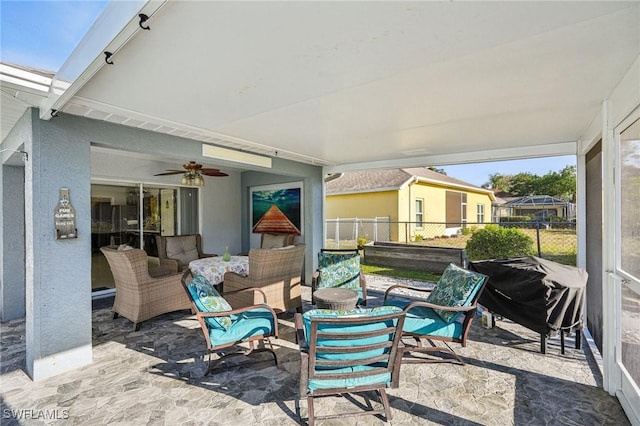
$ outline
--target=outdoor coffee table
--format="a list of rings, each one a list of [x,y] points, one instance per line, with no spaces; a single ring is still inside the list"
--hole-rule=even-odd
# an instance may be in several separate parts
[[[345,310],[353,309],[355,307],[359,297],[357,292],[353,290],[342,288],[334,288],[329,287],[316,290],[313,294],[313,298],[318,309]]]

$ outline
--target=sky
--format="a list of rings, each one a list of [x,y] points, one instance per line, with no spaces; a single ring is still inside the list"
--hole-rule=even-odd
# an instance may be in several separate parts
[[[0,41],[1,49],[0,60],[4,62],[32,67],[47,71],[57,72],[95,21],[109,1],[103,0],[52,1],[0,0]]]
[[[109,0],[42,1],[16,0],[0,0],[0,61],[27,66],[53,72],[58,71],[103,10]],[[442,167],[448,175],[474,185],[481,186],[488,181],[490,174],[496,173],[512,175],[522,172],[528,172],[538,175],[543,175],[553,171],[560,171],[567,165],[575,165],[575,156],[565,156],[531,160],[521,160],[504,162],[484,163]]]

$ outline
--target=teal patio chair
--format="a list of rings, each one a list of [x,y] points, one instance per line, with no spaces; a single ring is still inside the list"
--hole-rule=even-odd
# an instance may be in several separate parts
[[[313,426],[316,419],[325,419],[367,414],[384,414],[387,420],[391,420],[392,416],[387,395],[385,389],[390,387],[399,373],[400,364],[398,354],[402,328],[405,315],[401,309],[394,307],[378,307],[371,309],[355,309],[346,311],[312,310],[303,314],[297,313],[295,317],[295,324],[301,355],[300,400],[306,396],[308,408],[308,425]],[[316,417],[314,406],[314,398],[339,394],[367,392],[376,391],[384,408],[376,410],[368,403],[369,410],[344,413],[334,413]]]
[[[449,264],[433,290],[409,286],[400,284],[389,287],[385,293],[384,306],[394,306],[402,308],[406,314],[402,335],[415,339],[415,346],[406,344],[402,348],[402,363],[431,362],[454,362],[464,365],[463,361],[448,344],[448,342],[460,343],[462,347],[466,346],[467,337],[473,320],[476,315],[477,301],[486,283],[487,276],[458,267],[453,264]],[[430,292],[429,296],[425,299],[411,301],[389,297],[392,292],[401,288],[421,292]],[[450,355],[454,358],[413,357],[408,359],[404,355],[408,352],[438,352]],[[445,346],[437,346],[433,341],[441,341]],[[429,342],[428,346],[422,345],[422,339]]]
[[[272,354],[276,367],[278,363],[277,356],[272,347],[271,337],[278,338],[278,323],[275,311],[266,304],[262,304],[233,309],[228,303],[202,275],[192,275],[191,270],[187,269],[182,276],[182,284],[192,304],[206,341],[208,358],[208,368],[204,376],[209,374],[215,367],[229,357],[239,355],[249,356],[253,353],[266,351]],[[241,348],[233,352],[227,352],[220,355],[218,359],[212,360],[213,352],[220,353],[224,350],[240,344],[248,341],[249,348],[245,350]],[[254,288],[248,288],[230,293],[251,292],[261,293],[266,302],[266,297],[260,289]],[[255,341],[265,343],[264,347],[260,348],[255,347]]]
[[[358,306],[366,306],[367,293],[366,290],[366,279],[360,268],[360,255],[357,249],[322,249],[318,254],[318,268],[312,278],[312,293],[321,288],[332,287],[346,288],[358,292]]]

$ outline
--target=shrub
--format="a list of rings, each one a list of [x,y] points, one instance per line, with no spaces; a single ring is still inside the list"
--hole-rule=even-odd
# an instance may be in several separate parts
[[[467,255],[470,260],[491,259],[505,258],[530,255],[534,254],[533,241],[530,237],[517,229],[509,228],[502,228],[495,225],[487,225],[486,227],[475,232],[467,243],[466,248]]]
[[[466,227],[462,227],[460,231],[461,235],[463,235],[465,236],[470,234],[471,232],[470,228]]]
[[[357,246],[358,250],[363,250],[365,245],[370,241],[365,237],[359,237],[357,241]]]
[[[423,241],[424,239],[423,235],[419,234],[416,234],[414,237],[414,241],[417,242]]]

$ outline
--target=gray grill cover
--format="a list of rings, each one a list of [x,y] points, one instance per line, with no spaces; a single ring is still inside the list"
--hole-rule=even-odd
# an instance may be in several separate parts
[[[487,284],[478,302],[490,310],[514,321],[534,331],[549,336],[557,334],[561,327],[581,326],[584,294],[588,276],[587,272],[583,269],[565,265],[536,257],[528,257],[470,262],[469,269],[485,274],[489,277]]]

